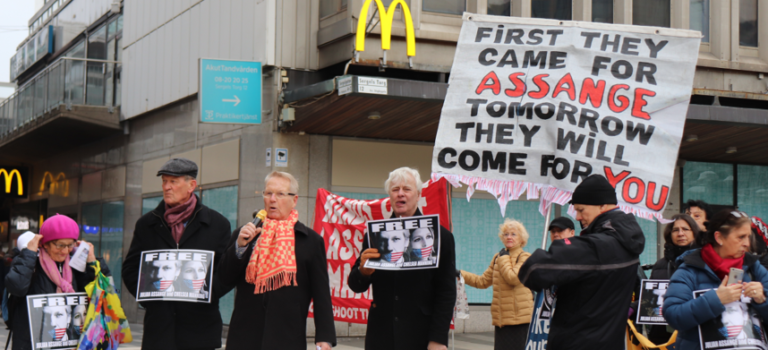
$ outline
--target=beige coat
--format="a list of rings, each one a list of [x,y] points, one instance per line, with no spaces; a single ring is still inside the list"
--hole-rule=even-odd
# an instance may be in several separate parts
[[[485,289],[493,285],[493,298],[491,306],[491,310],[494,326],[516,325],[530,323],[533,310],[533,293],[521,283],[518,277],[518,270],[532,254],[525,252],[520,246],[511,250],[509,255],[500,256],[496,254],[487,270],[480,276],[464,271],[460,271],[467,285],[480,289]]]

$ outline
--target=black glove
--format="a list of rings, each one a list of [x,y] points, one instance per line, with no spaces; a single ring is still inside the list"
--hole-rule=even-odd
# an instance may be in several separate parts
[[[461,270],[457,269],[456,268],[455,274],[456,272],[456,277],[459,278],[461,277]]]
[[[504,248],[499,252],[499,256],[502,256],[509,255],[509,251],[505,248]]]

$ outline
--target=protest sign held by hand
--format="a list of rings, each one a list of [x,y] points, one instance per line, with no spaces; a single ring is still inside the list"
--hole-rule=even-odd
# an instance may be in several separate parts
[[[485,190],[498,197],[502,213],[507,202],[528,191],[528,198],[538,198],[541,189],[542,213],[550,203],[566,204],[576,186],[591,174],[603,174],[616,189],[622,209],[648,219],[660,217],[669,196],[691,92],[701,34],[695,31],[639,26],[615,26],[606,24],[478,15],[465,13],[433,153],[433,179],[444,177],[455,186],[462,183],[470,186],[469,195],[475,189]]]

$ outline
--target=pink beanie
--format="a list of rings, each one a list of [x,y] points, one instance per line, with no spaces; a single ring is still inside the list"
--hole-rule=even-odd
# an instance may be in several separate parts
[[[53,240],[64,239],[72,239],[77,240],[79,236],[79,228],[76,222],[72,219],[63,215],[57,214],[44,221],[39,233],[43,236],[41,240],[43,244]]]

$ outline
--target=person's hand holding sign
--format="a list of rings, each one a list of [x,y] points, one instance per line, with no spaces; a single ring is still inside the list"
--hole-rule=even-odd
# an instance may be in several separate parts
[[[262,229],[261,227],[257,228],[253,223],[248,223],[242,227],[239,234],[237,239],[237,243],[238,247],[244,247],[252,241],[257,235],[261,233]]]
[[[744,284],[744,295],[751,298],[758,304],[762,304],[766,299],[763,288],[762,284],[759,282],[749,282]]]
[[[728,276],[726,276],[723,280],[721,284],[716,291],[718,297],[723,305],[739,300],[741,296],[743,287],[742,283],[736,283],[731,285],[727,285]]]
[[[379,254],[378,249],[374,248],[369,248],[362,252],[360,259],[360,264],[359,269],[361,273],[365,276],[369,276],[376,270],[369,268],[365,268],[364,266],[369,259],[376,259],[381,257],[380,252]]]

